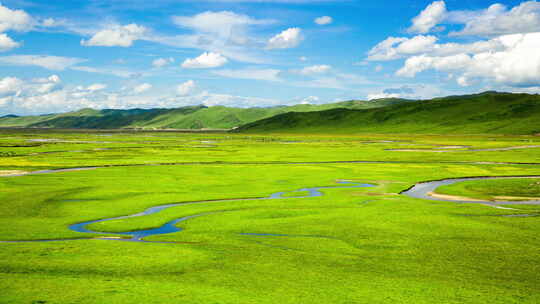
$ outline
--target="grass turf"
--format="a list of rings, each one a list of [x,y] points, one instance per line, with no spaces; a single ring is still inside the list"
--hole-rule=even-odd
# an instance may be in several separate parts
[[[95,237],[67,230],[72,223],[139,212],[148,207],[170,203],[217,199],[265,197],[273,193],[317,186],[340,186],[334,182],[339,179],[376,184],[374,188],[323,189],[324,197],[290,198],[276,200],[236,201],[178,206],[150,216],[93,224],[90,228],[111,232],[157,227],[172,219],[198,214],[205,215],[177,224],[183,231],[172,234],[150,237],[151,241],[178,242],[174,244],[143,243],[97,240],[80,240],[37,243],[0,243],[0,303],[172,303],[447,303],[535,303],[540,301],[538,251],[540,244],[538,218],[508,218],[497,215],[521,213],[478,205],[418,200],[396,194],[419,181],[466,176],[540,174],[540,168],[536,165],[461,163],[470,161],[531,162],[538,160],[538,149],[480,152],[435,153],[386,151],[405,144],[432,147],[443,145],[469,145],[478,148],[505,147],[539,139],[535,137],[513,137],[391,136],[365,135],[361,137],[283,136],[198,135],[150,133],[105,134],[99,133],[26,133],[22,131],[3,134],[0,141],[2,151],[15,151],[19,156],[1,158],[0,170],[25,170],[96,165],[124,165],[119,167],[8,178],[0,178],[0,240]],[[346,163],[276,164],[289,161],[304,162],[355,160],[392,161],[401,159],[402,163]],[[144,163],[185,162],[190,165],[162,166],[132,166]],[[44,142],[28,141],[41,138],[57,140]],[[246,164],[238,164],[239,158],[245,158]]]

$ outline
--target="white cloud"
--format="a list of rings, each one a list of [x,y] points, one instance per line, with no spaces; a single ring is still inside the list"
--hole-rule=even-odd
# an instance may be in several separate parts
[[[11,56],[6,56],[0,57],[0,64],[3,64],[19,66],[37,66],[51,70],[63,70],[85,61],[85,59],[69,57],[50,56],[42,55],[15,55]]]
[[[282,49],[293,48],[299,45],[303,38],[302,39],[301,28],[290,28],[285,30],[273,37],[269,39],[266,49]]]
[[[402,38],[390,37],[380,43],[369,51],[367,60],[372,61],[385,61],[398,59],[420,54],[438,56],[444,56],[463,53],[473,54],[491,51],[496,51],[504,49],[507,42],[502,40],[510,38],[497,37],[493,39],[464,44],[456,43],[451,43],[437,44],[438,38],[430,35],[426,36],[422,35],[418,35],[411,38]]]
[[[143,83],[139,85],[138,85],[133,88],[133,92],[136,94],[140,94],[149,90],[152,88],[152,85],[148,83]]]
[[[332,23],[333,22],[333,18],[329,16],[322,16],[315,19],[314,22],[319,25],[327,25]]]
[[[449,56],[430,56],[424,55],[411,57],[406,61],[404,66],[396,73],[399,76],[412,77],[425,70],[434,69],[439,71],[461,73],[458,82],[461,85],[467,85],[475,78],[494,81],[497,83],[513,86],[524,87],[540,86],[540,51],[540,33],[529,33],[527,34],[518,34],[502,36],[496,39],[503,44],[504,49],[497,51],[488,51],[470,55],[465,53]]]
[[[153,60],[152,65],[157,68],[160,68],[168,65],[172,63],[174,63],[175,59],[171,57],[169,58],[160,58]]]
[[[509,10],[502,4],[492,4],[489,8],[478,13],[474,13],[466,14],[465,18],[453,18],[456,19],[462,19],[454,21],[462,21],[465,25],[463,30],[451,33],[451,35],[475,35],[486,36],[522,33],[536,32],[540,31],[540,2],[536,1],[527,1]],[[458,11],[455,15],[461,15]]]
[[[308,58],[304,56],[300,56],[302,57],[299,57],[299,60],[303,62],[304,62],[308,60]]]
[[[320,98],[316,96],[309,96],[307,97],[302,99],[298,102],[296,103],[303,104],[316,104],[320,102]]]
[[[145,36],[144,39],[176,48],[186,48],[199,49],[208,52],[218,53],[227,58],[242,62],[257,63],[257,64],[264,63],[268,60],[260,54],[260,50],[266,45],[266,40],[251,32],[253,28],[272,24],[277,21],[266,19],[256,19],[246,15],[225,11],[216,12],[208,11],[192,16],[177,16],[173,17],[173,22],[180,27],[193,31],[194,32],[178,35],[165,35],[155,34]]]
[[[252,97],[236,96],[224,94],[219,94],[204,92],[197,95],[186,98],[189,103],[196,104],[202,104],[206,106],[215,106],[219,105],[223,106],[242,107],[267,106],[273,106],[282,104],[280,100]]]
[[[250,25],[265,25],[274,23],[274,20],[262,20],[254,19],[246,15],[238,14],[228,11],[224,11],[216,12],[208,11],[192,16],[174,16],[172,21],[176,24],[183,27],[190,28],[198,32],[216,34],[222,37],[228,37],[236,34],[243,35],[246,27]]]
[[[414,33],[419,33],[423,34],[429,32],[442,21],[443,21],[446,16],[447,11],[446,9],[446,5],[444,1],[435,1],[427,7],[417,16],[412,20],[412,26],[408,30],[409,32]]]
[[[147,31],[145,27],[134,24],[130,24],[123,26],[117,25],[113,25],[106,29],[100,31],[96,33],[92,36],[90,40],[81,40],[81,45],[86,46],[100,46],[111,47],[115,46],[124,47],[128,47],[132,46],[134,41],[141,39]]]
[[[4,6],[0,2],[0,32],[4,32],[9,30],[20,31],[22,32],[31,30],[34,24],[34,19],[23,10],[12,10]]]
[[[100,83],[96,83],[87,87],[86,90],[93,92],[99,91],[103,90],[107,88],[107,85],[105,84]]]
[[[331,66],[327,65],[315,65],[313,66],[309,66],[304,68],[300,70],[294,70],[291,72],[296,73],[302,75],[308,76],[313,75],[323,74],[329,72],[332,68]]]
[[[427,36],[419,35],[414,37],[399,44],[397,48],[397,52],[403,54],[413,54],[423,52],[429,52],[433,48],[435,44],[438,39],[433,36]]]
[[[39,93],[43,94],[52,92],[62,88],[61,82],[62,82],[59,76],[57,75],[52,75],[48,78],[36,79],[32,81],[37,84],[36,91]]]
[[[352,88],[350,87],[355,87],[355,88],[359,85],[367,85],[372,83],[364,77],[353,74],[343,73],[329,73],[329,75],[322,75],[308,81],[297,81],[289,84],[296,86],[302,87],[319,88],[328,88],[332,89],[347,90]]]
[[[23,82],[19,79],[15,77],[6,77],[2,79],[0,79],[0,98],[3,97],[10,95],[14,95],[18,93],[18,91],[22,88]]]
[[[278,82],[283,80],[279,76],[282,71],[275,69],[242,69],[238,70],[221,70],[213,71],[212,73],[219,76],[231,78],[244,79],[259,80],[274,81]]]
[[[46,19],[45,19],[41,22],[41,26],[46,27],[55,27],[62,23],[60,23],[56,20],[52,18],[48,18]]]
[[[369,51],[367,60],[374,61],[391,60],[399,58],[401,56],[397,53],[396,46],[405,41],[409,40],[408,38],[400,37],[389,37],[378,44]]]
[[[198,57],[186,59],[181,66],[184,68],[192,69],[209,68],[214,68],[222,66],[228,62],[227,58],[218,53],[209,52],[205,52]]]
[[[187,96],[191,95],[195,91],[197,86],[195,82],[193,80],[189,80],[179,85],[178,86],[176,90],[178,95],[181,96]]]
[[[400,94],[394,93],[386,93],[382,92],[384,93],[374,93],[368,94],[367,98],[369,102],[370,101],[379,99],[396,98],[400,98],[401,96]]]
[[[377,92],[369,93],[366,99],[371,100],[389,98],[421,99],[429,99],[434,97],[439,96],[443,93],[440,88],[431,85],[419,84],[408,84],[400,87],[396,87],[388,88]]]
[[[0,34],[0,52],[8,51],[12,49],[16,48],[20,46],[20,44],[14,41],[8,36],[5,34]]]
[[[375,65],[374,71],[377,72],[381,72],[383,70],[383,66],[381,65],[377,65],[376,67]]]
[[[100,67],[78,66],[73,66],[69,69],[83,72],[101,74],[108,75],[112,75],[117,77],[126,78],[139,78],[143,76],[147,75],[146,73],[136,72],[124,69],[111,68],[107,67]]]
[[[369,51],[367,60],[374,61],[381,61],[392,60],[401,58],[405,55],[409,55],[419,53],[430,52],[435,46],[437,38],[433,36],[418,35],[412,38],[396,37],[390,37],[381,42]]]
[[[424,34],[430,32],[445,29],[436,26],[445,23],[449,24],[464,25],[463,29],[451,32],[449,36],[491,36],[521,33],[537,32],[540,31],[540,2],[536,1],[525,1],[516,6],[511,9],[500,3],[496,3],[483,10],[448,11],[444,1],[435,1],[413,19],[413,23],[407,32]]]

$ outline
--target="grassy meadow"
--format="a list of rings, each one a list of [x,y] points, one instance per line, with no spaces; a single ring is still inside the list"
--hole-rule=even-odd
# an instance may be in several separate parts
[[[488,176],[540,175],[540,136],[402,134],[398,135],[359,134],[351,135],[263,134],[84,131],[0,129],[0,211],[0,252],[0,303],[377,303],[540,303],[540,217],[506,217],[501,215],[540,214],[540,206],[512,206],[515,210],[496,209],[488,206],[416,199],[398,194],[419,182],[457,177]],[[540,197],[539,179],[505,180],[465,182],[440,188],[441,193],[489,199],[499,196]],[[176,224],[183,231],[148,237],[148,243],[100,239],[96,237],[114,237],[120,232],[154,228],[176,219],[195,215],[199,216]],[[227,199],[227,201],[179,205],[151,215],[97,223],[87,227],[105,234],[86,234],[68,230],[70,224],[137,213],[157,205]],[[309,187],[339,187],[340,180],[371,184],[375,187],[322,189],[324,196],[303,198],[305,191],[287,193],[281,200],[244,200],[251,198],[265,198],[276,192],[294,191]],[[9,176],[26,172],[81,167],[89,170]],[[17,242],[15,241],[52,240],[45,242]]]

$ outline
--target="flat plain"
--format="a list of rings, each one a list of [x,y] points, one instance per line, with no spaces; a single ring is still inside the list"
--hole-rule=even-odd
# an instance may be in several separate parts
[[[401,193],[420,182],[452,178],[490,176],[540,176],[540,136],[469,135],[367,134],[346,135],[193,133],[163,132],[73,131],[0,129],[0,303],[426,303],[540,303],[540,206],[525,203],[506,206],[415,199]],[[440,188],[440,194],[494,201],[499,197],[523,200],[540,197],[539,179],[508,179],[458,183]],[[178,219],[184,219],[172,225],[179,231],[145,237],[143,242],[128,241],[126,232],[156,229]],[[147,215],[91,223],[85,228],[101,233],[84,233],[69,229],[70,225],[140,213],[148,208],[174,204],[169,208]],[[309,189],[319,187],[320,196],[309,196]],[[272,200],[271,194],[287,192]]]

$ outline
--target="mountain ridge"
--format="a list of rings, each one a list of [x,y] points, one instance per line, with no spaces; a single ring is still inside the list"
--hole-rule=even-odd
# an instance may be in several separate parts
[[[255,121],[291,111],[303,112],[325,110],[335,108],[351,108],[355,109],[381,107],[406,101],[404,100],[389,99],[374,102],[355,100],[319,105],[303,105],[264,107],[240,108],[217,106],[210,107],[202,105],[173,108],[138,109],[138,108],[122,110],[114,109],[97,110],[89,108],[85,108],[70,112],[57,114],[50,114],[31,116],[7,116],[0,119],[0,127],[60,128],[109,129],[230,129]]]
[[[479,94],[456,96],[451,96],[407,103],[400,103],[379,108],[359,110],[351,109],[332,109],[324,111],[307,113],[289,112],[247,124],[234,131],[244,133],[321,133],[332,134],[379,133],[466,134],[536,134],[540,133],[540,95],[490,92],[484,92]]]

